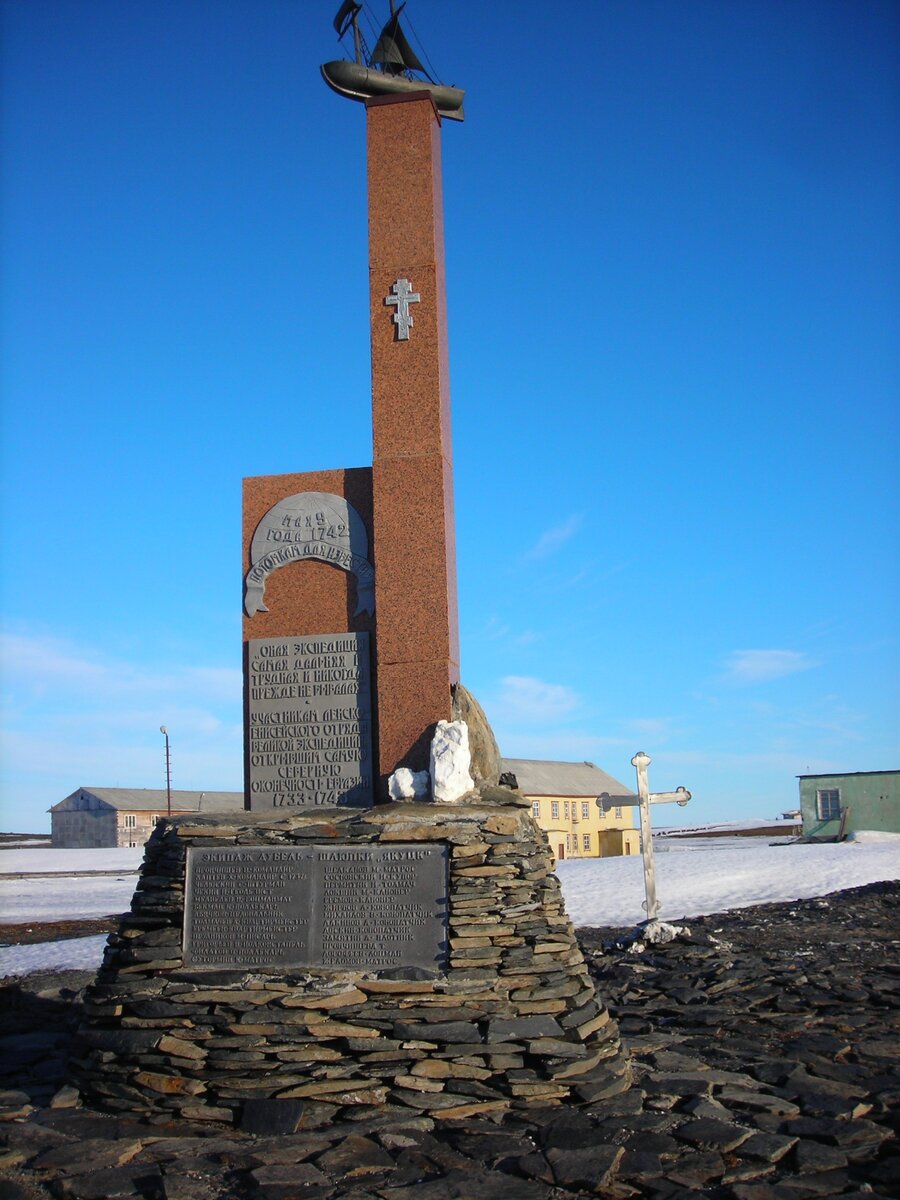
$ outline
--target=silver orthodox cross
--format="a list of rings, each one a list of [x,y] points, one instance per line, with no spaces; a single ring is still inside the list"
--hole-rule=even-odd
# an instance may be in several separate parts
[[[393,315],[392,319],[397,328],[397,340],[408,340],[410,329],[414,323],[409,307],[410,303],[420,303],[420,293],[412,292],[410,282],[406,277],[397,279],[391,288],[392,295],[385,298],[384,305],[396,305],[396,310]]]
[[[618,795],[602,794],[596,799],[597,806],[606,812],[613,807],[635,806],[639,807],[642,857],[643,861],[646,899],[644,904],[647,914],[647,924],[658,921],[659,905],[656,894],[650,813],[650,805],[654,803],[675,802],[682,806],[686,805],[691,798],[691,792],[682,787],[670,792],[650,793],[647,776],[647,768],[651,761],[649,756],[640,750],[631,760],[636,769],[638,788],[638,794]]]

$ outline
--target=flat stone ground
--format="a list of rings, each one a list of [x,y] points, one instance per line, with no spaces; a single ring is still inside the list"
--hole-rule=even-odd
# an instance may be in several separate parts
[[[358,1120],[335,1124],[323,1106],[307,1106],[298,1132],[255,1136],[220,1124],[154,1124],[70,1106],[78,1101],[65,1086],[65,1050],[78,1014],[77,990],[89,979],[83,972],[10,981],[0,991],[2,1069],[0,1104],[0,1200],[134,1196],[163,1200],[559,1200],[577,1196],[806,1200],[824,1196],[900,1196],[900,964],[900,881],[788,904],[759,906],[686,922],[684,931],[666,945],[629,944],[625,930],[581,929],[582,946],[633,1055],[635,1083],[630,1092],[586,1109],[552,1107],[496,1123],[487,1119],[434,1123],[410,1110],[362,1110]]]

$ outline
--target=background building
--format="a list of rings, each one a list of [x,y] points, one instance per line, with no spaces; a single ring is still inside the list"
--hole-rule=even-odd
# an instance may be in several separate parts
[[[632,790],[590,762],[579,763],[517,759],[503,759],[503,770],[515,774],[521,791],[532,800],[532,810],[534,817],[547,834],[555,859],[617,856],[640,853],[640,837],[635,825],[637,809],[632,807],[614,808],[605,814],[596,804],[596,798],[605,792],[615,795],[629,794]]]
[[[835,837],[842,833],[865,830],[900,832],[900,770],[798,776],[804,836]]]
[[[635,824],[636,808],[615,808],[604,814],[595,803],[600,793],[627,794],[630,789],[593,764],[519,759],[503,759],[503,770],[515,774],[519,787],[532,802],[533,815],[548,836],[553,856],[558,859],[614,856],[640,853],[640,839]],[[51,808],[51,846],[61,848],[138,847],[148,840],[159,818],[168,814],[166,789],[81,787]],[[171,815],[243,810],[245,800],[242,792],[172,790]]]
[[[168,812],[167,789],[91,788],[81,787],[51,808],[51,846],[59,848],[135,847],[144,844],[150,836],[159,818]],[[242,810],[244,806],[243,792],[199,791],[172,790],[171,795],[171,815]]]

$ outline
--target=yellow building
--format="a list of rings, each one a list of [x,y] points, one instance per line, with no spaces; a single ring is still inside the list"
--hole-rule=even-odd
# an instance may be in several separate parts
[[[577,763],[539,760],[503,759],[503,770],[515,775],[520,789],[532,802],[532,814],[548,836],[551,850],[556,859],[606,857],[640,853],[640,837],[635,825],[637,809],[633,807],[613,808],[605,814],[595,801],[604,792],[614,795],[629,794],[630,789],[590,762]]]

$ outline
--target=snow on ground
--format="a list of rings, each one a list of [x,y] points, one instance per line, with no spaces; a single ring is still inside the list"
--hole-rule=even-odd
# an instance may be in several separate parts
[[[900,834],[860,833],[843,844],[770,844],[770,838],[685,839],[666,843],[655,854],[657,888],[663,918],[669,921],[759,904],[800,899],[883,880],[900,878]],[[72,919],[123,912],[129,908],[136,877],[125,873],[118,877],[109,876],[49,879],[8,879],[0,881],[0,919],[12,923]],[[576,925],[632,926],[643,919],[644,884],[641,856],[563,861],[557,868],[569,914]],[[0,976],[67,967],[90,969],[100,964],[105,935],[59,942],[0,948]],[[119,854],[124,851],[49,851],[53,854]]]
[[[131,873],[118,876],[112,876],[8,879],[0,879],[0,922],[12,924],[25,924],[38,921],[77,920],[82,918],[97,917],[128,911],[138,878]]]
[[[0,854],[0,874],[23,873],[60,873],[69,874],[79,871],[137,871],[143,859],[144,846],[134,848],[61,849],[57,848],[20,849],[14,853]]]
[[[878,840],[886,835],[871,835],[872,841],[862,837],[840,844],[783,844],[772,846],[766,838],[740,838],[737,845],[721,846],[720,839],[698,839],[692,844],[680,843],[654,855],[657,894],[662,918],[670,921],[760,904],[812,897],[881,880],[900,878],[900,837]],[[604,859],[568,860],[557,865],[569,915],[576,925],[623,926],[637,924],[645,915],[641,906],[644,899],[643,869],[641,856]]]
[[[69,969],[96,970],[101,961],[108,935],[102,934],[63,941],[40,943],[11,947],[0,947],[0,978],[16,975],[25,975],[40,971]]]

